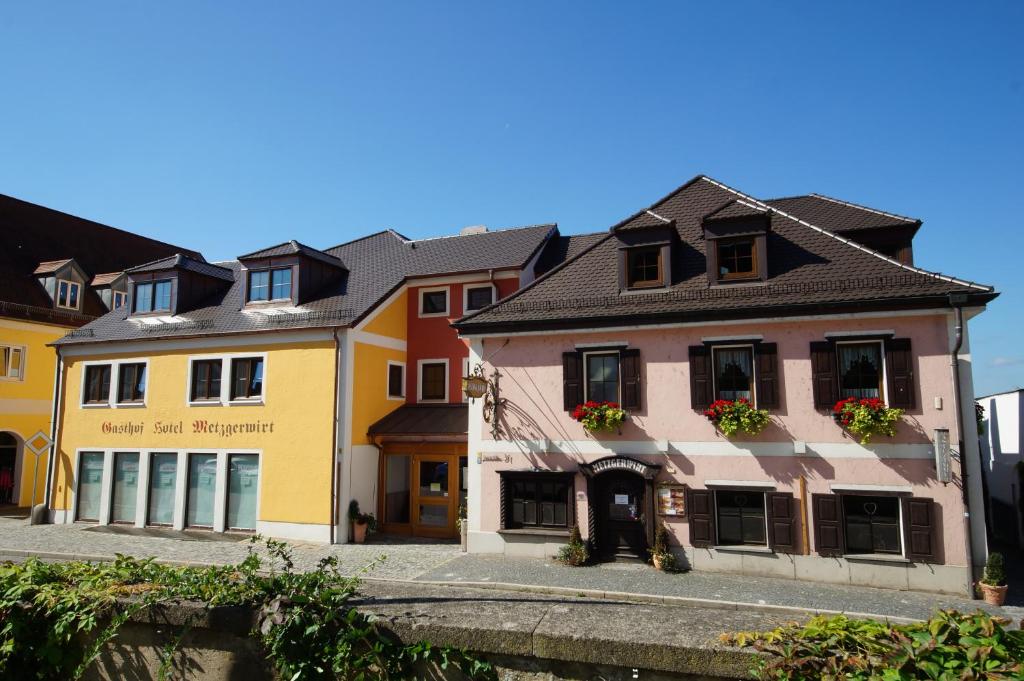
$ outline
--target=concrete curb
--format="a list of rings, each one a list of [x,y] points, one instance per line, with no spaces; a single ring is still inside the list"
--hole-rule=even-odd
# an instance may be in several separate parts
[[[360,576],[361,580],[374,582],[476,589],[588,598],[636,603],[729,610],[746,610],[769,614],[786,614],[812,616],[817,614],[834,615],[842,614],[850,617],[880,620],[903,624],[916,622],[920,619],[868,613],[735,601],[600,590],[552,586],[494,582],[468,581],[441,581]],[[48,552],[9,549],[0,551],[0,560],[10,557],[24,558],[36,557],[42,560],[105,562],[114,561],[113,556]],[[225,563],[156,559],[161,564],[190,567],[222,567]]]

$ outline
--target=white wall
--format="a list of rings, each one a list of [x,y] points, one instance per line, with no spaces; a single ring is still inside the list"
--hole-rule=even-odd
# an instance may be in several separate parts
[[[977,402],[985,408],[984,432],[980,437],[981,454],[988,487],[989,497],[1016,509],[1020,509],[1020,476],[1017,471],[1017,464],[1024,460],[1024,453],[1021,449],[1024,406],[1024,390],[1016,391],[980,398]],[[1024,543],[1024,523],[1018,510],[1017,516],[1018,542]],[[1005,526],[1004,522],[995,522],[996,526]]]

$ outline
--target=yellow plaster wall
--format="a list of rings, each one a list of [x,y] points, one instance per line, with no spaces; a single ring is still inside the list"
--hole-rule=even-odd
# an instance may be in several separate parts
[[[367,433],[369,426],[404,403],[404,400],[387,399],[387,360],[406,363],[406,352],[364,343],[355,342],[353,356],[354,369],[353,376],[352,422],[351,440],[354,445],[370,443]]]
[[[407,308],[407,302],[408,294],[407,290],[403,290],[401,294],[396,297],[393,302],[379,312],[363,329],[364,331],[403,340],[407,338],[408,315]]]
[[[220,449],[261,450],[259,521],[326,524],[330,522],[334,404],[335,350],[332,340],[286,344],[271,344],[211,351],[181,350],[155,352],[150,354],[110,355],[81,358],[66,362],[65,401],[61,411],[62,425],[54,493],[54,509],[69,509],[72,469],[76,449],[113,448],[144,452],[150,449]],[[188,356],[211,354],[249,355],[265,352],[263,405],[187,406]],[[137,408],[82,408],[79,404],[84,360],[150,358],[146,406]],[[211,432],[194,432],[197,419],[219,424],[260,424],[262,432],[225,435]],[[128,423],[141,424],[142,434],[104,433],[104,424],[121,425]]]
[[[12,432],[21,443],[41,431],[49,435],[51,421],[53,386],[56,367],[56,351],[47,345],[67,333],[68,328],[40,323],[0,319],[0,343],[25,347],[24,379],[16,381],[0,379],[0,431]],[[22,446],[21,451],[21,473],[18,489],[18,505],[28,507],[32,500],[32,479],[36,456]],[[39,457],[39,470],[36,482],[36,504],[42,501],[44,489],[47,455]]]

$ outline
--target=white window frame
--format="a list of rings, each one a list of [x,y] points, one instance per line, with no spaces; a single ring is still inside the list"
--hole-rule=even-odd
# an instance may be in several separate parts
[[[128,296],[127,292],[115,291],[111,290],[111,310],[120,309],[128,304]],[[119,295],[121,298],[121,303],[120,306],[117,302]]]
[[[622,391],[621,360],[621,352],[617,349],[607,349],[603,350],[597,350],[590,352],[583,352],[583,358],[582,377],[584,402],[591,400],[589,393],[589,356],[614,355],[618,358],[617,363],[617,397],[616,402],[621,404]]]
[[[71,280],[57,278],[54,299],[57,307],[62,309],[77,310],[81,310],[82,300],[82,283]],[[68,293],[67,300],[70,300],[72,297],[71,293],[72,287],[76,287],[78,291],[75,297],[77,305],[65,305],[60,302],[60,287],[62,283],[68,284]]]
[[[750,350],[751,362],[751,402],[756,409],[758,404],[757,385],[757,378],[756,357],[754,344],[750,343],[742,343],[738,344],[724,344],[711,346],[712,391],[713,400],[719,399],[717,382],[718,378],[717,373],[717,362],[714,354],[720,349],[731,349],[744,348]]]
[[[387,360],[386,364],[385,385],[385,394],[387,399],[391,401],[404,401],[406,398],[406,381],[407,377],[406,370],[406,363],[394,360]],[[401,384],[401,395],[390,395],[390,375],[392,366],[397,366],[401,368],[402,379]]]
[[[880,378],[881,382],[881,398],[884,403],[888,405],[888,384],[886,355],[884,339],[862,339],[858,340],[835,341],[836,350],[835,355],[836,364],[835,368],[838,387],[838,397],[840,400],[845,399],[842,395],[842,377],[840,359],[838,350],[838,346],[843,345],[856,345],[877,344],[879,347],[879,354],[881,374]]]
[[[486,288],[490,288],[492,292],[492,300],[490,304],[495,303],[498,299],[498,291],[496,285],[492,282],[486,281],[484,282],[463,284],[462,288],[463,294],[463,305],[462,309],[464,314],[477,311],[484,308],[473,308],[472,310],[468,308],[468,294],[470,289]]]
[[[437,358],[435,359],[421,359],[417,361],[417,402],[422,403],[448,403],[450,396],[450,373],[449,358]],[[427,364],[444,364],[445,368],[445,387],[443,399],[423,399],[423,367]]]
[[[0,349],[6,349],[8,353],[6,366],[3,367],[4,374],[0,376],[0,381],[19,382],[23,382],[25,377],[27,362],[27,346],[16,345],[4,343],[0,345]],[[18,369],[18,376],[11,376],[11,369],[13,365],[14,351],[18,351],[20,359]]]
[[[715,542],[714,549],[728,551],[757,551],[771,548],[768,519],[767,495],[774,487],[759,486],[747,488],[736,486],[722,486],[711,490],[714,498],[715,528]],[[720,532],[718,494],[720,492],[739,492],[761,494],[763,501],[763,512],[765,535],[765,544],[734,544],[724,545],[720,544]]]
[[[267,352],[236,352],[226,353],[191,355],[187,357],[187,378],[184,397],[186,406],[191,407],[232,406],[241,406],[264,405],[268,388],[268,371],[269,365]],[[263,384],[261,395],[255,398],[247,398],[231,399],[232,367],[233,359],[258,358],[263,359]],[[221,382],[219,399],[213,400],[191,400],[194,361],[221,361]]]
[[[451,295],[450,286],[438,286],[430,287],[420,288],[418,292],[418,316],[421,318],[430,318],[445,317],[449,316],[451,309]],[[440,291],[445,292],[445,311],[436,313],[424,313],[424,294]]]
[[[87,409],[98,408],[119,408],[126,409],[147,407],[151,375],[150,368],[150,360],[147,356],[112,360],[91,360],[81,362],[79,407]],[[118,386],[120,378],[120,364],[139,364],[146,364],[146,384],[144,398],[141,403],[134,402],[124,403],[118,402]],[[85,399],[87,366],[109,365],[111,369],[111,379],[106,402],[87,403]],[[94,448],[87,451],[96,451]]]

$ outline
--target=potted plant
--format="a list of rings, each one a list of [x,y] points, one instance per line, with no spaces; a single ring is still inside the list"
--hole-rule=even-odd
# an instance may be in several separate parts
[[[662,571],[672,571],[675,567],[676,563],[674,554],[670,551],[668,543],[669,534],[667,529],[663,522],[659,524],[655,531],[655,538],[653,546],[649,551],[652,563],[655,568]]]
[[[989,554],[979,586],[984,602],[991,605],[1000,606],[1004,604],[1008,587],[1005,582],[1004,558],[1001,553],[995,552]]]
[[[586,565],[589,560],[589,551],[586,544],[582,539],[578,526],[574,524],[571,529],[568,543],[560,549],[556,557],[557,561],[565,565],[572,566],[581,566]]]
[[[877,398],[859,399],[851,397],[838,401],[833,409],[833,416],[837,423],[852,433],[860,437],[860,444],[867,445],[872,437],[876,435],[894,436],[897,424],[904,414],[904,410],[896,408],[888,408],[883,401]]]
[[[376,531],[376,521],[375,516],[371,513],[362,513],[357,500],[353,499],[350,503],[349,508],[349,517],[353,530],[352,535],[354,543],[361,544],[365,542],[367,533],[371,533]]]
[[[768,411],[763,409],[756,409],[752,403],[744,397],[736,400],[715,400],[705,412],[705,416],[710,420],[719,431],[727,437],[731,437],[740,430],[752,435],[757,435],[768,425],[770,418]]]
[[[603,431],[619,431],[623,422],[629,414],[621,408],[618,403],[605,401],[604,402],[588,401],[583,404],[577,405],[572,415],[575,420],[581,423],[587,432],[592,433]]]
[[[460,504],[458,508],[456,524],[460,534],[461,548],[462,552],[466,552],[468,544],[468,531],[467,514],[465,504]]]

